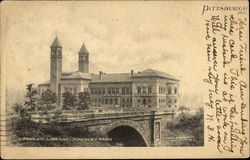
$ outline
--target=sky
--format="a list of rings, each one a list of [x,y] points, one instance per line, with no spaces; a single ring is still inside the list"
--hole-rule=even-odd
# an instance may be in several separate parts
[[[162,71],[172,75],[180,80],[181,103],[191,106],[202,106],[203,102],[202,98],[203,90],[198,87],[202,85],[202,80],[204,57],[203,55],[204,51],[201,43],[204,38],[203,21],[201,22],[197,16],[201,14],[202,6],[195,2],[192,2],[192,12],[185,2],[180,3],[172,1],[155,3],[146,1],[138,2],[100,2],[34,2],[23,5],[8,2],[2,10],[1,24],[4,29],[1,49],[4,54],[6,88],[10,90],[24,90],[26,84],[31,83],[38,84],[49,80],[50,72],[50,47],[56,35],[60,41],[63,48],[63,71],[76,71],[78,68],[77,60],[79,51],[83,43],[84,43],[90,54],[90,73],[97,73],[101,71],[107,73],[129,73],[132,69],[136,72],[145,70],[150,68]]]

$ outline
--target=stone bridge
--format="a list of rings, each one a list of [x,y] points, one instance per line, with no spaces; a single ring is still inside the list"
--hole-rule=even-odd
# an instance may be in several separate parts
[[[125,144],[125,146],[161,146],[162,138],[162,133],[165,127],[168,120],[173,118],[174,112],[172,111],[152,111],[148,112],[143,112],[121,113],[91,114],[84,117],[80,116],[75,116],[75,115],[71,117],[67,116],[61,119],[60,123],[62,123],[65,125],[73,125],[79,127],[83,127],[87,128],[88,132],[93,133],[101,137],[108,137],[112,138],[112,141],[116,141],[122,140]]]

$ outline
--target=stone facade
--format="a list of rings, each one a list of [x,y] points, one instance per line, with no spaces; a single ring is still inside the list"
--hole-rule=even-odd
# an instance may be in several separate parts
[[[91,106],[94,107],[134,107],[157,108],[172,108],[178,106],[179,80],[163,72],[151,69],[148,69],[141,72],[134,73],[132,69],[130,73],[124,73],[110,74],[100,71],[99,74],[89,74],[89,53],[84,44],[82,46],[78,54],[78,64],[79,68],[78,71],[68,73],[62,72],[62,47],[57,37],[51,45],[51,74],[50,81],[39,85],[40,94],[44,91],[49,88],[59,96],[58,105],[62,106],[62,94],[67,91],[77,95],[80,92],[90,92]]]

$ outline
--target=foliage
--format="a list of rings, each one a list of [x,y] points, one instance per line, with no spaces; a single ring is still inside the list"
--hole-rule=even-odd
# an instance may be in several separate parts
[[[177,111],[178,112],[180,112],[180,114],[182,117],[182,119],[185,119],[185,117],[187,114],[186,113],[191,110],[187,107],[185,106],[180,106]]]
[[[83,110],[88,109],[88,104],[90,99],[90,95],[89,92],[79,92],[78,98],[79,98],[78,108],[76,109]]]
[[[45,110],[49,110],[55,108],[55,104],[57,100],[57,98],[56,94],[51,91],[52,90],[47,89],[46,91],[41,94],[41,97],[40,102],[42,103],[40,103],[42,106],[45,105],[45,109],[43,106],[41,109],[43,108]]]
[[[204,123],[203,116],[204,118],[203,108],[198,108],[194,114],[190,114],[189,112],[182,112],[171,121],[167,123],[166,128],[166,133],[165,133],[167,137],[192,137],[189,139],[184,139],[177,141],[169,141],[165,139],[166,142],[168,146],[203,146],[204,144]],[[182,107],[181,111],[186,108]]]
[[[37,97],[38,91],[33,88],[33,85],[35,84],[28,84],[26,87],[27,90],[25,103],[24,104],[27,108],[30,112],[31,111],[35,110],[35,106],[36,108],[38,98]]]
[[[63,98],[63,109],[66,110],[73,109],[76,105],[77,99],[76,95],[69,92],[64,92],[62,96]]]

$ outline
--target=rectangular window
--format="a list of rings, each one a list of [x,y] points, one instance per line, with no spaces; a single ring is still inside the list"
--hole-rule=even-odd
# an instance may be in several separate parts
[[[108,90],[108,94],[111,94],[111,88],[109,86]]]
[[[149,94],[152,93],[152,89],[150,85],[148,88],[148,92]]]
[[[98,88],[98,95],[101,95],[101,88]]]
[[[74,90],[74,94],[77,94],[77,88],[75,86]]]
[[[115,94],[115,88],[112,88],[112,94]]]
[[[145,95],[146,92],[146,88],[147,87],[143,86],[142,91]]]
[[[129,89],[130,88],[126,87],[126,94],[129,94]]]
[[[102,89],[102,94],[105,94],[105,88]]]
[[[125,94],[125,87],[122,87],[122,94]]]
[[[171,94],[171,87],[168,87],[168,94]]]
[[[141,87],[137,87],[137,93],[140,94],[141,92]]]
[[[119,88],[116,88],[116,94],[119,94]]]

